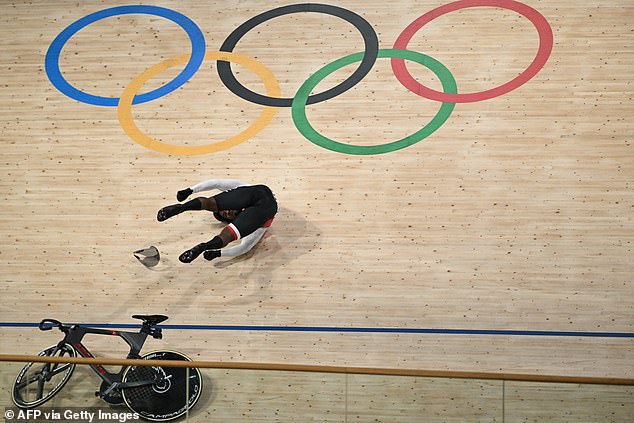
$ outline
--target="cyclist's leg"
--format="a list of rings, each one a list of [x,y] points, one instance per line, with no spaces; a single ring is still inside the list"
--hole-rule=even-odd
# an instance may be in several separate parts
[[[204,210],[217,211],[216,203],[213,197],[198,197],[182,204],[179,203],[166,206],[159,210],[157,214],[157,221],[163,221],[186,211]]]
[[[215,212],[225,210],[241,210],[254,202],[253,196],[254,192],[249,186],[245,186],[222,192],[212,197],[198,197],[181,204],[180,203],[169,205],[159,210],[157,217],[157,221],[163,221],[186,211],[205,210]]]

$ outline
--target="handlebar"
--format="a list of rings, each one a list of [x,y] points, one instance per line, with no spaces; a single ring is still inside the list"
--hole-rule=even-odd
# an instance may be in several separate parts
[[[38,326],[40,330],[45,331],[50,330],[54,327],[56,327],[63,331],[68,327],[62,324],[64,323],[54,319],[43,319],[39,324]]]

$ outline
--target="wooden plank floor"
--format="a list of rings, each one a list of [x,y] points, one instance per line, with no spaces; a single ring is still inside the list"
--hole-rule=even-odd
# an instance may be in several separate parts
[[[485,101],[457,104],[445,123],[427,138],[407,148],[378,155],[351,155],[321,148],[297,130],[289,107],[279,107],[258,134],[226,150],[187,157],[151,150],[131,139],[119,124],[117,108],[85,104],[62,94],[47,77],[43,60],[54,38],[73,22],[96,11],[129,3],[120,1],[2,1],[0,67],[1,180],[0,249],[0,322],[37,322],[46,316],[69,322],[130,323],[134,313],[164,313],[174,325],[226,325],[298,327],[494,330],[634,333],[633,241],[634,175],[632,76],[634,4],[608,0],[593,5],[565,0],[522,2],[542,14],[554,33],[554,47],[544,67],[529,82],[508,93]],[[199,360],[293,363],[634,378],[634,339],[621,337],[267,331],[253,330],[165,330],[165,340],[148,343],[148,349],[176,348]],[[440,16],[415,33],[407,48],[432,56],[452,71],[460,93],[488,90],[515,78],[530,64],[538,49],[537,29],[523,15],[498,7],[473,7]],[[117,98],[142,71],[167,59],[192,52],[188,36],[176,23],[157,16],[137,14],[111,17],[90,24],[69,39],[58,57],[63,76],[76,88],[95,95]],[[280,211],[264,241],[247,257],[182,265],[177,258],[182,251],[212,237],[221,227],[209,214],[191,213],[158,224],[155,211],[175,201],[175,191],[206,179],[223,177],[270,185],[280,202]],[[306,107],[310,124],[324,136],[354,146],[383,144],[411,135],[431,121],[441,105],[406,90],[395,78],[388,59],[380,57],[359,84],[333,99]],[[207,60],[184,86],[164,97],[131,107],[135,126],[152,138],[176,146],[200,146],[231,138],[254,124],[265,108],[235,96],[219,79],[215,60]],[[272,72],[284,97],[292,97],[310,75],[338,58],[363,50],[363,37],[351,23],[324,13],[295,13],[263,23],[242,37],[234,52],[257,60]],[[216,52],[235,28],[252,17],[288,2],[183,2],[155,0],[151,4],[172,9],[190,18],[203,31],[207,52]],[[391,49],[400,32],[419,16],[446,3],[426,0],[388,2],[344,0],[335,5],[361,15],[376,31],[381,49]],[[0,326],[0,353],[32,354],[57,341],[54,333]],[[157,268],[146,269],[133,258],[132,250],[156,244],[163,257]],[[260,76],[234,63],[238,80],[257,93],[267,92]],[[149,80],[139,91],[155,90],[176,76],[185,65],[178,65]],[[418,81],[440,91],[438,77],[421,65],[407,64]],[[351,75],[357,63],[334,72],[315,88],[323,92]],[[105,342],[97,350],[112,354],[115,349]],[[9,384],[13,376],[2,373],[2,385]]]

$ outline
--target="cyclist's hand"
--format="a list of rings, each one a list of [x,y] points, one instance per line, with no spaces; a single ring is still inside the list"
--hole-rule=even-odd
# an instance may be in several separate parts
[[[177,194],[177,199],[180,203],[181,202],[188,198],[193,192],[194,191],[190,188],[186,188],[186,189],[178,191]]]
[[[204,258],[209,261],[213,260],[213,259],[221,256],[221,251],[219,250],[208,250],[203,253]]]

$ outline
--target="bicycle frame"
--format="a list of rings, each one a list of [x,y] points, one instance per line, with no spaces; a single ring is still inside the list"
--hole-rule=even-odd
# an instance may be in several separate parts
[[[101,364],[88,364],[102,381],[96,395],[106,402],[114,405],[125,403],[128,408],[148,420],[159,421],[175,420],[185,414],[199,399],[203,384],[202,376],[199,370],[194,367],[191,374],[180,367],[132,366],[122,366],[118,372],[109,372]],[[57,328],[65,334],[61,341],[41,352],[40,356],[54,357],[77,356],[88,358],[95,357],[83,343],[84,337],[88,334],[115,336],[123,339],[129,347],[128,359],[151,359],[157,356],[164,360],[191,361],[187,356],[176,351],[159,351],[141,356],[140,352],[148,336],[162,339],[162,330],[156,326],[169,317],[162,315],[133,315],[132,317],[142,320],[141,329],[137,332],[122,331],[87,327],[79,325],[66,325],[54,319],[45,319],[40,322],[39,329],[45,331]],[[20,408],[27,409],[40,406],[52,398],[62,390],[71,377],[76,365],[71,362],[61,365],[51,362],[40,365],[35,361],[27,363],[18,374],[13,385],[12,394],[13,402]]]
[[[67,326],[54,319],[46,319],[41,321],[39,326],[40,330],[49,330],[56,326],[65,334],[64,338],[58,343],[57,347],[61,349],[64,344],[69,345],[81,356],[87,358],[93,358],[95,357],[82,342],[85,335],[90,334],[113,336],[117,336],[121,338],[129,345],[130,350],[126,358],[133,359],[141,359],[140,352],[149,334],[159,340],[162,336],[162,332],[160,328],[156,328],[147,322],[144,322],[139,332],[130,332],[86,327],[78,325]],[[108,372],[101,364],[89,364],[92,369],[110,388],[102,394],[107,394],[111,389],[124,387],[121,383],[123,373],[127,366],[122,366],[118,373],[114,373]]]

